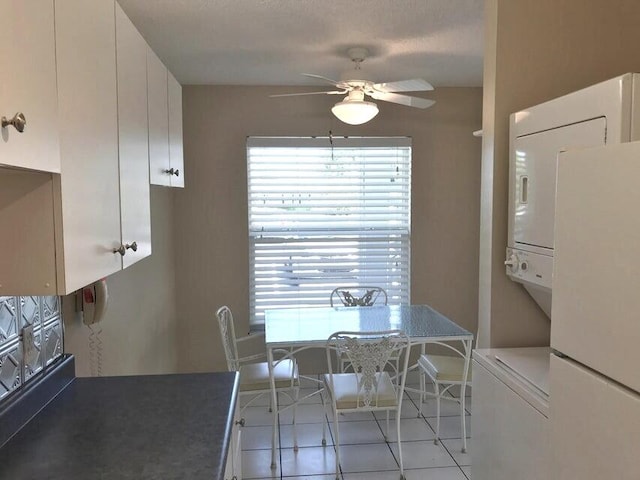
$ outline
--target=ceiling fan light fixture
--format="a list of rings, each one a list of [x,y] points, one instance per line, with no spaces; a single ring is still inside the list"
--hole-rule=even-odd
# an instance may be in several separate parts
[[[349,100],[348,98],[335,104],[331,109],[333,114],[340,120],[345,123],[352,125],[358,125],[366,123],[374,118],[378,114],[379,110],[375,103],[361,100]]]

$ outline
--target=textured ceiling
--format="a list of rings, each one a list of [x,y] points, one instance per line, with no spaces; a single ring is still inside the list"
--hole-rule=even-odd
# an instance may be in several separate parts
[[[182,84],[267,85],[318,85],[323,83],[300,76],[304,72],[336,78],[352,65],[346,53],[350,47],[363,46],[369,49],[371,55],[363,64],[371,79],[380,82],[422,77],[436,86],[480,86],[482,82],[483,26],[483,0],[117,0],[148,42]]]

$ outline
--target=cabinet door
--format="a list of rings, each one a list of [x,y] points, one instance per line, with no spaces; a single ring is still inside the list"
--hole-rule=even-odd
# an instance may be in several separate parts
[[[169,148],[170,166],[173,171],[173,175],[170,175],[170,185],[173,187],[184,187],[183,142],[182,113],[182,87],[169,71],[168,74],[168,103],[169,125]]]
[[[116,4],[116,17],[118,117],[120,181],[121,239],[123,246],[136,246],[127,249],[122,261],[124,268],[151,254],[149,170],[148,127],[147,110],[147,74],[146,63],[147,47],[146,43],[119,5]]]
[[[121,270],[121,258],[112,250],[120,245],[120,217],[119,194],[115,27],[115,2],[111,0],[56,0],[55,8],[56,46],[60,131],[61,175],[56,177],[56,194],[58,213],[56,217],[56,233],[58,245],[63,244],[56,257],[59,287],[65,294]]]
[[[148,108],[149,130],[148,140],[149,144],[150,182],[156,185],[170,186],[171,176],[166,172],[170,169],[169,148],[168,101],[167,76],[167,69],[154,52],[148,47],[147,55],[148,99]]]
[[[54,10],[53,0],[32,0],[28,1],[0,0],[0,117],[11,119],[18,111],[26,117],[26,125],[22,134],[11,125],[0,129],[0,164],[53,172],[60,172],[60,156],[58,134],[55,51]]]

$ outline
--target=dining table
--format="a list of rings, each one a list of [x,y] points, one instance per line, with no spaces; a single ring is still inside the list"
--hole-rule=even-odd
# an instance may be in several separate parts
[[[356,332],[377,332],[393,330],[401,330],[409,337],[412,346],[419,345],[424,355],[426,345],[431,343],[462,342],[466,366],[468,370],[474,335],[428,305],[383,305],[379,306],[345,307],[298,307],[278,309],[266,309],[265,314],[265,339],[271,388],[271,402],[273,415],[272,444],[272,468],[276,467],[277,424],[278,414],[293,405],[278,406],[273,370],[274,364],[283,359],[275,359],[274,352],[287,351],[286,358],[293,358],[302,351],[314,348],[326,348],[327,340],[333,333],[341,331]],[[465,395],[466,382],[462,384],[460,394]],[[303,397],[299,402],[316,393]]]

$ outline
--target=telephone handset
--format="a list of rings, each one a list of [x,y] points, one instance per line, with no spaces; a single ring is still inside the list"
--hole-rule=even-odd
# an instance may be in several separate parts
[[[83,323],[88,326],[100,322],[104,316],[108,303],[108,291],[106,281],[103,279],[83,288],[81,292],[81,299]]]

